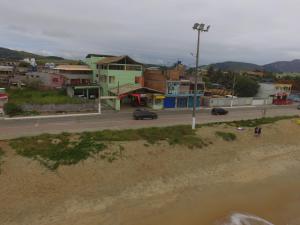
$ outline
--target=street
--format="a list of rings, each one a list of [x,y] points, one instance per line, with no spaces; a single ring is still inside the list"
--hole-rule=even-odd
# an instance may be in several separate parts
[[[0,140],[15,138],[25,136],[30,136],[45,133],[77,132],[103,130],[106,129],[126,129],[157,126],[167,126],[185,124],[191,124],[192,118],[190,110],[180,111],[163,110],[158,112],[158,120],[133,120],[132,115],[132,111],[118,112],[113,112],[111,111],[105,112],[101,115],[85,116],[57,118],[37,119],[13,120],[0,120]],[[227,116],[214,116],[210,114],[210,110],[204,109],[197,111],[197,123],[200,124],[211,122],[217,122],[238,120],[259,118],[262,117],[263,112],[262,108],[256,107],[247,107],[243,108],[230,108]],[[266,113],[267,117],[279,116],[298,115],[300,111],[296,109],[296,106],[268,106]]]

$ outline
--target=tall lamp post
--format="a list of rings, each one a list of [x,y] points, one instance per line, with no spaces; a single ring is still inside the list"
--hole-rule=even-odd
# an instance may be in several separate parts
[[[206,26],[205,24],[201,23],[202,24],[197,23],[196,22],[192,28],[198,32],[197,46],[196,63],[196,69],[194,83],[194,102],[193,106],[192,123],[192,129],[194,130],[196,127],[196,116],[197,98],[197,94],[198,76],[199,58],[199,53],[200,37],[200,33],[203,32],[208,32],[210,28],[210,25]]]

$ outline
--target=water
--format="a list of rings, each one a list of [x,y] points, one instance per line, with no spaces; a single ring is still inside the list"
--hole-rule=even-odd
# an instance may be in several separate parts
[[[231,215],[228,222],[226,222],[222,225],[274,225],[274,224],[264,219],[253,215],[249,215],[245,214],[236,213],[232,215]]]

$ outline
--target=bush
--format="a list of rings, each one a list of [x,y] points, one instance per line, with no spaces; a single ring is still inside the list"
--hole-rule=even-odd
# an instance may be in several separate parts
[[[215,134],[223,139],[223,140],[228,141],[234,141],[236,139],[236,135],[234,133],[226,132],[217,131]]]
[[[21,107],[13,103],[6,103],[4,106],[4,111],[6,115],[13,116],[20,115],[24,113]]]

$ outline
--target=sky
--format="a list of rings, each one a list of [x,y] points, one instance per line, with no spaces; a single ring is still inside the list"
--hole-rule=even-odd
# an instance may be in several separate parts
[[[298,23],[300,19],[300,0],[294,0],[105,0],[0,0],[0,46],[18,50],[23,50],[45,55],[55,55],[75,59],[83,59],[88,53],[122,55],[128,55],[141,62],[159,64],[170,65],[179,60],[190,66],[195,65],[195,58],[197,33],[192,28],[196,22],[212,25],[210,31],[206,33],[201,33],[200,52],[200,65],[226,61],[241,61],[263,65],[271,62],[283,60],[291,60],[300,58],[300,31]]]

